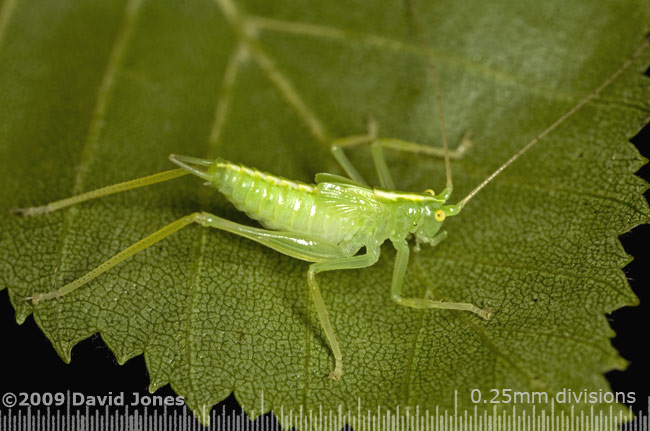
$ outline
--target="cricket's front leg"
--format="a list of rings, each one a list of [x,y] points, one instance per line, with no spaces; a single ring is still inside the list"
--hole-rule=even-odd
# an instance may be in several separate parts
[[[486,320],[490,319],[492,312],[489,310],[484,310],[470,303],[450,302],[439,301],[417,298],[406,298],[402,297],[403,281],[409,257],[409,248],[406,240],[392,241],[397,253],[393,276],[391,290],[392,299],[398,304],[409,307],[419,309],[447,309],[469,311],[477,315]]]

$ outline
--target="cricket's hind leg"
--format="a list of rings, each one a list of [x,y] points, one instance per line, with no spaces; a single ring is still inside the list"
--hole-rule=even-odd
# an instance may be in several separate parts
[[[306,236],[287,232],[272,231],[238,224],[206,212],[194,212],[167,225],[116,254],[79,278],[54,291],[42,293],[35,293],[21,300],[30,300],[34,305],[42,301],[62,297],[68,295],[132,256],[148,248],[165,238],[191,224],[196,223],[206,227],[218,228],[253,240],[295,258],[316,262],[343,257],[344,253],[337,245],[313,240]]]
[[[9,211],[26,217],[46,214],[71,206],[90,200],[143,187],[177,178],[191,173],[183,169],[174,169],[147,176],[107,186],[74,196],[59,200],[40,206],[24,208],[14,208]]]
[[[317,311],[318,317],[335,359],[335,367],[329,377],[338,381],[342,372],[342,357],[339,345],[335,335],[318,285],[314,274],[324,271],[367,267],[375,263],[379,255],[379,249],[371,250],[364,255],[347,257],[345,251],[335,244],[320,240],[307,235],[290,232],[274,231],[242,225],[205,212],[195,212],[173,222],[126,248],[77,279],[54,291],[34,294],[21,300],[30,300],[35,305],[43,301],[61,298],[75,291],[124,261],[185,227],[194,223],[230,232],[255,241],[277,251],[297,259],[313,262],[308,271],[308,281],[309,289]]]
[[[46,214],[71,206],[87,201],[143,187],[170,180],[190,174],[198,176],[204,179],[212,179],[203,171],[197,167],[206,167],[211,165],[213,161],[193,157],[176,155],[173,154],[169,156],[171,161],[180,166],[180,168],[161,172],[147,176],[110,185],[74,196],[51,202],[45,205],[25,208],[14,208],[9,211],[26,217]]]
[[[395,150],[438,157],[445,157],[445,148],[438,148],[394,138],[378,138],[377,133],[378,128],[374,119],[370,118],[368,122],[368,132],[363,135],[356,135],[335,140],[331,146],[331,152],[349,177],[358,183],[367,185],[367,183],[353,165],[345,154],[344,149],[351,147],[363,145],[370,145],[374,164],[382,187],[388,189],[395,189],[394,181],[391,176],[383,154],[383,147]],[[471,145],[470,132],[466,132],[456,148],[448,151],[449,159],[460,159]]]

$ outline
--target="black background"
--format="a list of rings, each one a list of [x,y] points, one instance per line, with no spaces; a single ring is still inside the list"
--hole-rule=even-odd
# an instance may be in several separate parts
[[[15,323],[14,314],[6,292],[0,292],[0,331],[2,335],[1,380],[0,394],[7,392],[53,392],[78,391],[88,395],[104,395],[123,391],[128,394],[136,392],[146,396],[149,380],[142,355],[134,358],[122,366],[118,365],[113,355],[97,334],[74,347],[71,364],[65,364],[58,356],[31,317],[21,327]],[[626,371],[614,371],[606,374],[613,391],[635,392],[637,401],[631,406],[634,411],[647,411],[650,394],[646,369],[650,361],[647,332],[650,327],[650,298],[647,287],[650,283],[649,260],[641,258],[650,241],[650,225],[643,225],[620,237],[626,251],[637,258],[624,268],[632,288],[641,301],[641,306],[623,308],[609,315],[610,322],[617,335],[612,341],[613,345],[630,364]],[[646,158],[650,158],[650,126],[646,126],[632,141]],[[237,413],[241,410],[232,395],[216,407],[217,412]],[[650,163],[637,172],[645,181],[650,181]],[[175,395],[167,385],[155,395]],[[650,193],[646,193],[646,199],[650,198]]]

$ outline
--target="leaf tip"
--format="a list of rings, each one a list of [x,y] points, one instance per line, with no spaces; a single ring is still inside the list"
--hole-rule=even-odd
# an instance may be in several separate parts
[[[166,385],[169,382],[167,382],[160,380],[155,379],[151,378],[149,386],[148,389],[150,393],[154,393],[159,389]]]

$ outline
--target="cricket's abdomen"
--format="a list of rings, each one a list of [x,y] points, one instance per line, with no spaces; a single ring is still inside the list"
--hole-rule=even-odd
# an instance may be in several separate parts
[[[213,184],[238,209],[270,229],[288,231],[309,234],[327,241],[338,243],[351,239],[357,231],[352,221],[336,216],[320,206],[316,186],[280,177],[251,168],[220,159],[210,168],[210,174],[214,176]]]

